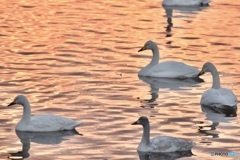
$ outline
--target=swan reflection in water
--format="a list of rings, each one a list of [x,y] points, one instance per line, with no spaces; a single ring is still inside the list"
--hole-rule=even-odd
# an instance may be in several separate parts
[[[29,151],[31,142],[38,143],[38,144],[51,145],[59,144],[68,139],[67,137],[69,137],[75,135],[82,135],[75,130],[62,131],[54,132],[35,132],[17,131],[16,129],[16,133],[22,144],[22,150],[14,153],[10,153],[10,156],[7,158],[14,160],[19,159],[17,160],[22,160],[26,158],[30,157]]]
[[[185,17],[189,14],[196,14],[201,11],[207,8],[209,6],[163,6],[163,7],[165,10],[168,24],[166,28],[167,33],[167,37],[171,37],[171,33],[170,33],[172,29],[173,25],[172,19],[174,16],[173,17],[173,12],[174,10],[177,11],[183,15],[180,17]]]
[[[138,150],[139,158],[141,160],[173,160],[178,159],[184,157],[191,157],[193,155],[191,151],[191,150],[187,151],[176,152],[162,153],[153,153],[139,152]]]
[[[199,126],[199,132],[208,136],[209,135],[210,135],[214,138],[219,138],[219,134],[216,132],[212,132],[210,131],[215,131],[220,123],[230,123],[230,121],[234,120],[237,116],[237,106],[232,108],[220,108],[205,106],[202,105],[201,107],[203,112],[206,114],[206,119],[204,120],[208,120],[212,121],[212,123],[209,127],[209,125],[203,125],[204,123],[204,121],[199,123],[201,123],[201,126]],[[210,127],[210,130],[209,128]]]
[[[197,78],[178,79],[170,78],[160,78],[154,77],[138,76],[141,80],[150,85],[150,87],[151,99],[147,100],[143,100],[149,103],[155,102],[158,97],[158,93],[160,88],[174,90],[181,90],[184,88],[182,87],[188,87],[193,86],[200,83],[204,82],[204,80],[200,78],[196,77]],[[152,105],[153,108],[154,106],[154,104],[150,104]]]

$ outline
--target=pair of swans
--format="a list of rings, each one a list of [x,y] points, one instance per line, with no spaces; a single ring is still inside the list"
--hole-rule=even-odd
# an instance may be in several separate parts
[[[163,78],[175,78],[179,79],[194,78],[198,77],[202,75],[207,72],[209,72],[212,74],[213,80],[212,88],[204,92],[201,99],[201,105],[205,105],[206,106],[223,108],[230,107],[234,107],[236,106],[238,102],[236,97],[232,91],[228,89],[220,87],[220,81],[219,74],[215,66],[210,62],[206,62],[203,66],[201,70],[201,71],[193,67],[188,65],[181,62],[171,61],[167,61],[159,63],[159,50],[157,44],[152,41],[147,41],[143,47],[138,51],[140,52],[146,50],[152,50],[153,56],[151,62],[145,67],[140,70],[138,74],[140,76],[154,77]]]
[[[143,127],[143,133],[141,141],[137,149],[139,151],[137,152],[158,153],[180,152],[184,153],[184,151],[190,151],[193,146],[194,148],[195,144],[195,143],[191,141],[184,140],[184,139],[167,136],[156,136],[151,139],[150,138],[150,126],[148,118],[144,116],[142,116],[135,122],[131,124],[134,125],[142,125]],[[202,109],[207,115],[208,113],[208,119],[212,121],[214,126],[214,122],[217,126],[218,125],[220,121],[224,120],[225,124],[229,119],[220,119],[221,116],[225,117],[229,117],[231,115],[236,116],[236,112],[237,112],[236,108],[231,110],[227,109],[219,109],[215,108],[215,109],[203,106],[202,105]]]
[[[49,114],[47,115],[37,115],[31,116],[31,108],[29,103],[27,99],[24,95],[18,95],[14,100],[13,102],[8,105],[9,106],[16,105],[14,104],[19,104],[23,106],[23,111],[24,109],[23,115],[21,119],[18,123],[16,127],[17,132],[18,131],[41,132],[51,132],[65,130],[73,130],[76,126],[80,126],[81,122],[77,122],[71,119],[54,115]],[[138,151],[145,152],[169,152],[184,151],[189,150],[196,144],[193,142],[189,142],[183,139],[176,138],[167,136],[160,136],[153,138],[150,142],[150,127],[149,122],[147,117],[140,117],[136,122],[131,125],[134,125],[139,124],[143,125],[144,131],[143,135],[142,140],[138,148]]]

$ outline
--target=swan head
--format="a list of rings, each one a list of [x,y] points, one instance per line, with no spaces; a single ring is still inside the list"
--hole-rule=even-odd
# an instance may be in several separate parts
[[[20,95],[16,96],[14,100],[12,101],[14,102],[12,102],[7,106],[11,106],[17,104],[23,105],[27,102],[28,102],[27,98],[23,95]]]
[[[198,76],[200,76],[207,72],[211,72],[211,68],[215,67],[214,66],[211,62],[206,62],[203,66],[200,72],[199,72]]]
[[[140,52],[146,50],[153,50],[157,48],[157,44],[154,42],[150,40],[148,41],[144,44],[144,46],[137,52]]]
[[[143,116],[142,116],[135,122],[131,124],[134,125],[139,125],[137,124],[141,125],[146,126],[144,125],[149,125],[149,121],[147,117]]]

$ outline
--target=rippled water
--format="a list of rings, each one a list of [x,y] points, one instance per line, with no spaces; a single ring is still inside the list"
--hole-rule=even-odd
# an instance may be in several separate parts
[[[240,2],[229,0],[214,0],[209,7],[199,8],[163,8],[160,1],[136,1],[132,0],[116,1],[107,0],[103,1],[92,0],[88,1],[65,0],[57,1],[50,0],[36,1],[24,0],[20,1],[9,0],[1,2],[0,26],[1,56],[0,86],[2,103],[0,121],[0,159],[21,159],[22,156],[28,159],[40,160],[45,159],[65,159],[69,160],[82,159],[127,159],[131,160],[142,159],[154,159],[154,155],[149,156],[138,154],[136,150],[142,134],[142,127],[129,125],[138,119],[140,115],[148,116],[151,124],[151,135],[166,135],[179,137],[195,141],[197,145],[192,150],[193,155],[182,159],[223,159],[227,157],[211,157],[210,151],[222,152],[235,151],[240,154],[240,125],[239,110],[234,114],[223,111],[210,110],[200,106],[199,101],[203,92],[211,87],[212,79],[210,73],[201,77],[206,82],[162,80],[147,78],[137,76],[137,72],[151,60],[151,51],[137,52],[147,40],[151,39],[159,44],[161,61],[172,60],[181,61],[196,67],[200,69],[204,62],[209,61],[214,62],[220,73],[222,86],[232,89],[240,100],[239,40],[240,36]],[[25,94],[32,105],[32,114],[47,113],[56,114],[84,122],[82,126],[75,128],[81,135],[74,132],[61,132],[52,134],[28,133],[15,132],[15,126],[23,114],[21,106],[6,107],[17,94]],[[162,157],[158,159],[171,159]]]

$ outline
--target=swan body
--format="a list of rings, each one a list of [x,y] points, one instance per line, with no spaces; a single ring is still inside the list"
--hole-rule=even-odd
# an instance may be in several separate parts
[[[150,141],[150,127],[149,122],[147,117],[143,116],[142,116],[135,122],[131,124],[134,125],[141,124],[143,127],[143,134],[142,139],[137,149],[140,152],[151,152],[156,153],[165,152],[169,152],[186,151],[191,150],[192,147],[196,145],[195,144],[194,142],[190,142],[183,139],[167,136],[157,136],[153,138]]]
[[[138,74],[140,76],[158,77],[161,78],[181,78],[179,79],[192,78],[197,77],[199,70],[191,66],[185,64],[181,62],[169,61],[159,63],[159,52],[157,44],[152,41],[147,41],[144,46],[138,51],[151,50],[152,50],[153,56],[151,62],[145,67],[140,70]]]
[[[209,4],[211,0],[163,0],[162,5],[167,6],[205,6]]]
[[[224,88],[223,89],[220,85],[220,81],[219,74],[216,68],[212,63],[208,62],[206,62],[203,66],[201,72],[198,74],[201,75],[205,73],[205,72],[209,72],[212,74],[213,80],[212,88],[204,92],[201,98],[201,105],[205,105],[206,106],[222,108],[231,107],[235,107],[237,104],[238,103],[237,98],[231,90]]]
[[[27,99],[24,95],[18,95],[11,104],[7,105],[10,106],[15,104],[19,104],[23,106],[23,115],[21,119],[16,126],[16,130],[21,131],[40,132],[49,132],[65,130],[71,130],[83,123],[81,122],[77,122],[71,119],[63,117],[57,115],[47,114],[43,114],[31,116],[31,108],[29,103]]]
[[[219,108],[226,106],[231,106],[233,107],[237,105],[237,99],[233,92],[230,90],[225,88],[213,89],[213,88],[204,92],[203,96],[202,94],[201,103],[203,105],[210,106],[221,107]]]

